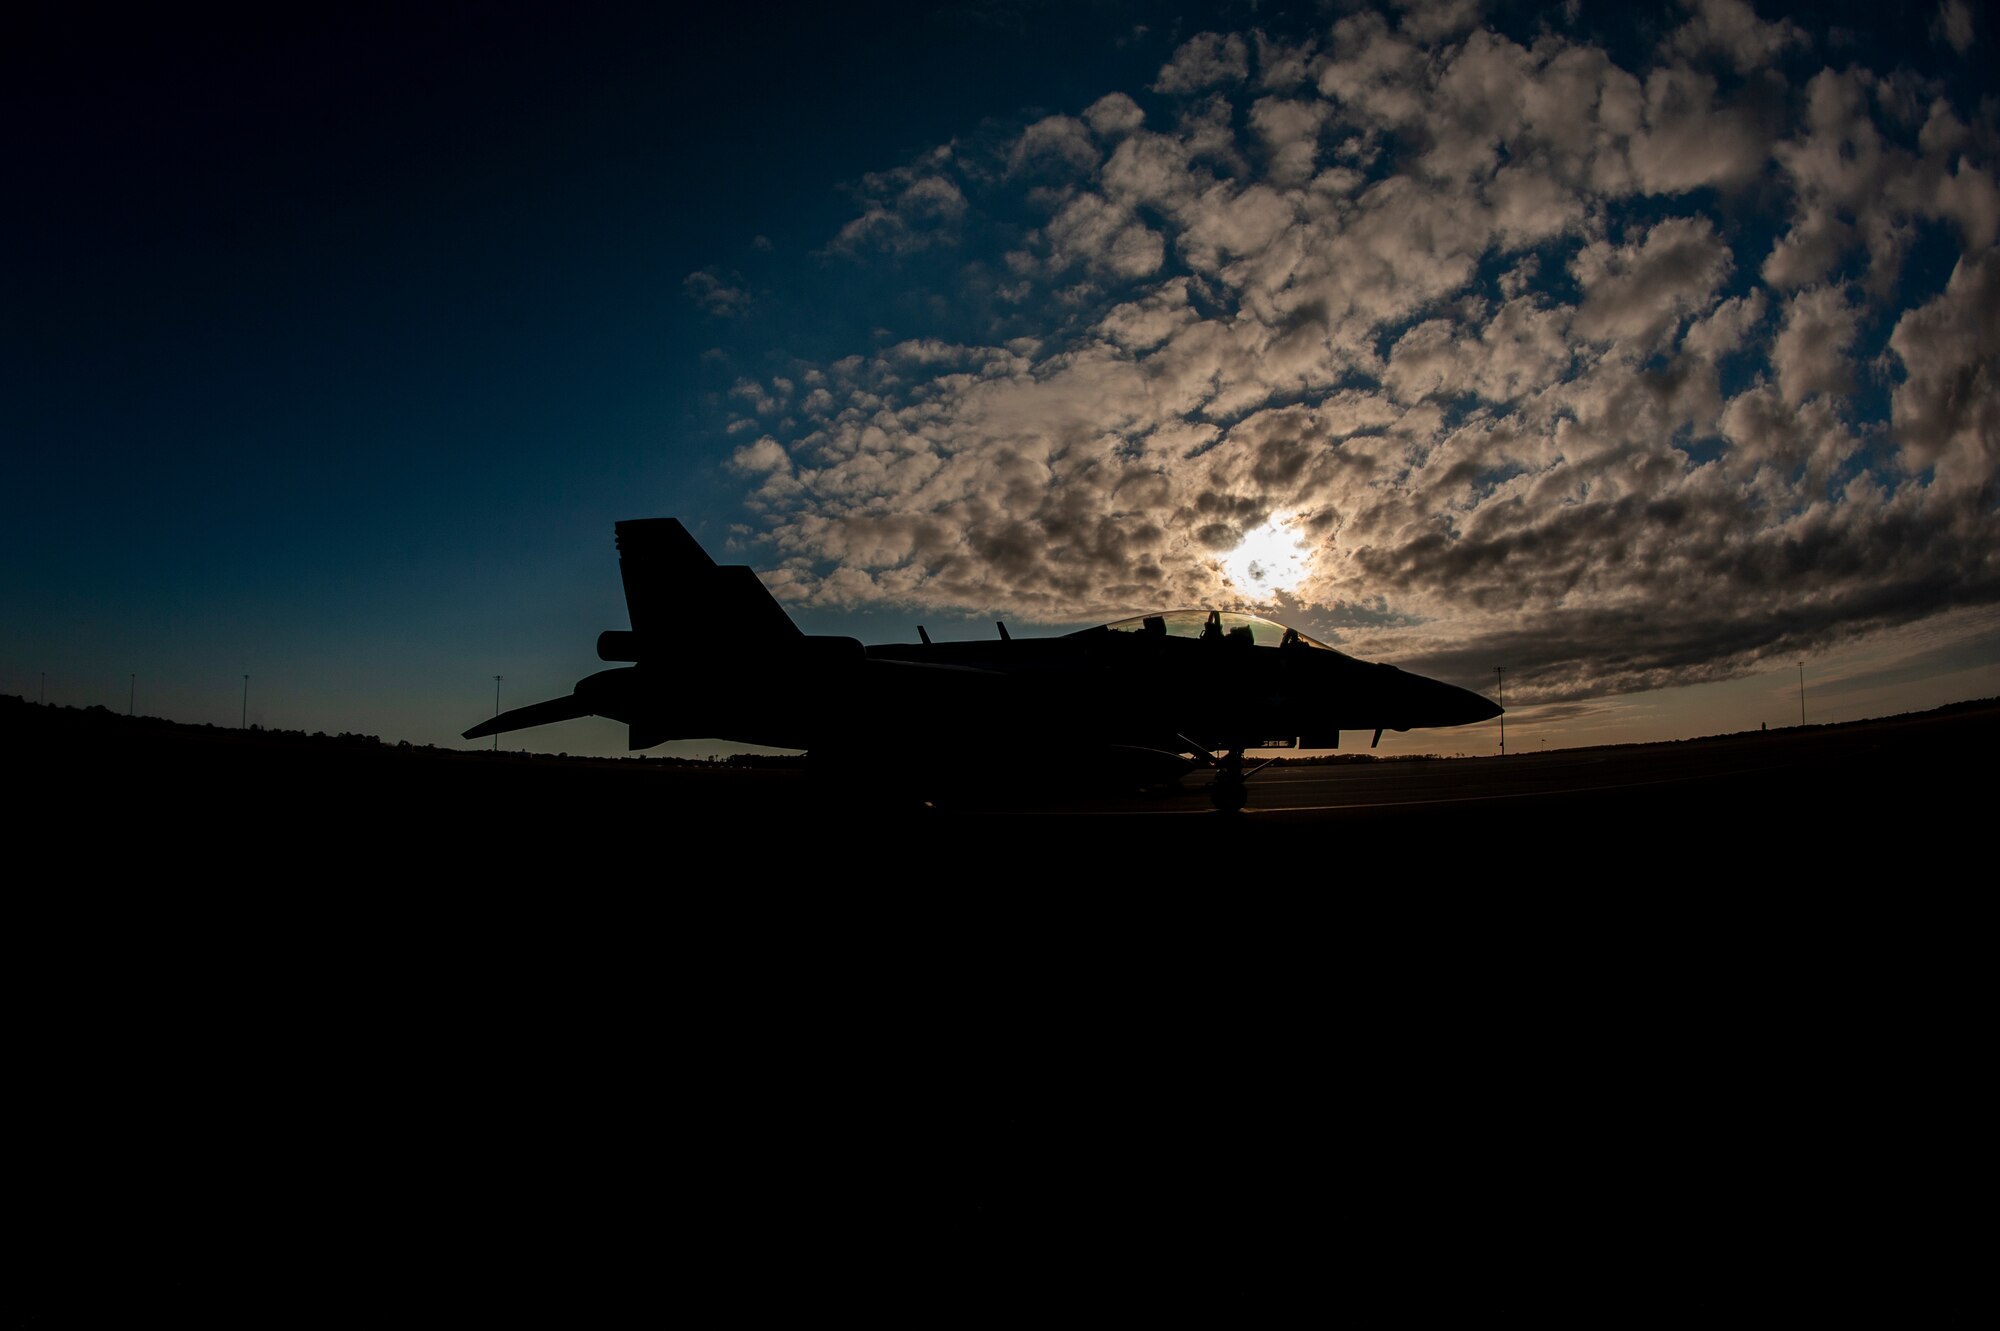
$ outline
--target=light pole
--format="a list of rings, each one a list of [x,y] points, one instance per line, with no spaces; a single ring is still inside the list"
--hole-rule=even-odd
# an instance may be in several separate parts
[[[247,728],[247,689],[250,676],[246,672],[242,677],[243,682],[242,705],[239,728]]]
[[[503,677],[497,673],[494,677],[496,687],[495,692],[495,709],[494,713],[496,720],[500,713],[500,685]],[[494,736],[494,751],[497,753],[499,735],[497,731]]]
[[[136,672],[132,672],[128,692],[128,717],[133,715],[136,690]]]
[[[1505,756],[1504,685],[1504,666],[1496,666],[1496,676],[1498,696],[1497,700],[1503,709],[1500,718],[1500,756]]]
[[[1806,724],[1805,701],[1805,689],[1803,677],[1803,660],[1798,663],[1800,687],[1800,722],[1802,727]]]

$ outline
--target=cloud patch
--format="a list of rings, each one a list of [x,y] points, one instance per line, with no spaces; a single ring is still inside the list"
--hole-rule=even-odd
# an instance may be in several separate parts
[[[1283,605],[1300,628],[1368,655],[1480,675],[1505,659],[1520,702],[1571,700],[1730,676],[1769,659],[2000,599],[1994,488],[2000,474],[2000,185],[1994,109],[1921,72],[1818,63],[1829,36],[1733,0],[1700,0],[1662,13],[1648,54],[1629,66],[1566,27],[1504,33],[1459,3],[1360,10],[1313,31],[1203,32],[1180,45],[1146,89],[1108,89],[1078,108],[1026,122],[987,153],[957,144],[864,180],[828,254],[885,268],[921,247],[961,254],[967,298],[950,339],[902,327],[833,361],[787,364],[728,395],[746,436],[732,458],[779,569],[774,590],[799,604],[988,611],[1059,625],[1165,607],[1243,602],[1222,564],[1239,540],[1280,513],[1307,543],[1302,580]],[[1972,18],[1952,1],[1938,11],[1941,40],[1956,52]],[[1012,282],[1005,311],[971,316],[997,270]],[[972,252],[978,235],[1000,235],[1005,252]]]

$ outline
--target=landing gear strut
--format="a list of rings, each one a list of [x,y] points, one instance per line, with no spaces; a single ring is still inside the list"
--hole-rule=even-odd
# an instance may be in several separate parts
[[[1190,741],[1184,735],[1177,738],[1203,761],[1217,770],[1208,788],[1211,801],[1217,810],[1231,814],[1242,810],[1248,802],[1247,779],[1269,763],[1264,761],[1245,771],[1246,746],[1240,744],[1222,753],[1211,751]]]
[[[1219,811],[1231,813],[1240,811],[1247,802],[1247,780],[1242,768],[1240,751],[1232,754],[1210,784],[1209,792],[1212,803]]]

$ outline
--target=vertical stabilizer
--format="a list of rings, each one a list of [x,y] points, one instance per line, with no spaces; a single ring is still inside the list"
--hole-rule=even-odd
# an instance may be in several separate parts
[[[699,581],[717,566],[677,519],[660,518],[616,522],[615,534],[631,626],[636,633],[647,636],[672,630],[676,602],[685,603],[687,584]]]
[[[800,637],[799,629],[747,565],[718,566],[677,519],[661,518],[618,522],[615,527],[622,576],[634,638],[645,650],[657,645],[738,645]]]

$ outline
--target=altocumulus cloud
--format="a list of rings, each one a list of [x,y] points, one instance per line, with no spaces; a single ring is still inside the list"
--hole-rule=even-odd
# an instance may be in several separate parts
[[[1777,655],[2000,602],[1995,480],[2000,461],[2000,142],[1991,102],[1961,105],[1936,73],[1867,67],[1868,51],[1733,0],[1702,0],[1669,12],[1644,54],[1619,59],[1551,16],[1537,33],[1503,36],[1466,3],[1356,12],[1309,33],[1198,32],[1144,86],[1117,90],[999,135],[944,145],[860,183],[861,211],[825,242],[826,264],[881,268],[887,285],[911,252],[950,253],[975,320],[948,339],[911,327],[837,359],[797,363],[735,391],[736,468],[776,553],[776,590],[798,603],[990,610],[1061,624],[1162,606],[1249,604],[1222,558],[1276,515],[1307,543],[1309,575],[1280,605],[1285,617],[1369,655],[1474,674],[1517,661],[1527,702],[1724,678]],[[1931,26],[1936,64],[1981,60],[1986,38],[1961,0],[1947,0]],[[721,311],[729,294],[714,281],[690,293]]]

